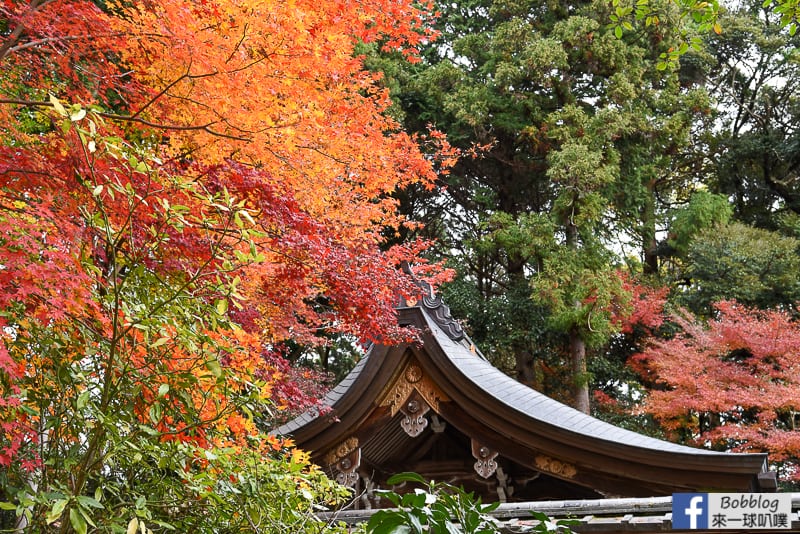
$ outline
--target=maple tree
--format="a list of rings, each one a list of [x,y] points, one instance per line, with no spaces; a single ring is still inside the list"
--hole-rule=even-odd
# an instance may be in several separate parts
[[[592,413],[597,417],[629,430],[661,438],[665,436],[651,415],[639,409],[641,398],[647,391],[639,374],[627,364],[629,359],[647,347],[651,338],[662,338],[670,334],[673,325],[669,322],[669,286],[652,285],[652,281],[645,276],[634,277],[625,272],[617,272],[627,299],[616,299],[609,308],[610,320],[616,325],[617,331],[601,353],[595,356],[591,362],[592,384]]]
[[[799,353],[800,326],[789,314],[782,311],[750,309],[733,301],[724,301],[716,304],[717,315],[705,325],[687,314],[677,315],[672,319],[680,328],[679,333],[670,339],[651,338],[649,346],[631,359],[631,364],[640,374],[649,390],[641,408],[655,417],[672,438],[701,446],[709,446],[721,450],[769,452],[771,461],[786,463],[786,474],[796,479],[798,475],[796,464],[800,451],[800,437],[796,431],[797,414],[800,410]]]
[[[414,290],[412,281],[396,267],[402,260],[418,262],[424,241],[383,248],[386,237],[413,223],[398,215],[391,193],[410,184],[433,187],[433,165],[387,115],[388,97],[354,51],[357,42],[378,42],[414,60],[414,47],[429,37],[425,12],[406,1],[369,0],[353,5],[338,1],[248,2],[218,1],[105,4],[103,9],[89,1],[9,1],[0,6],[0,326],[0,465],[6,467],[0,499],[13,527],[79,532],[163,528],[198,529],[302,530],[316,504],[336,502],[342,495],[291,444],[265,435],[257,424],[268,412],[304,401],[280,353],[283,340],[313,344],[321,332],[342,332],[373,340],[412,336],[396,325],[393,306],[398,296]]]

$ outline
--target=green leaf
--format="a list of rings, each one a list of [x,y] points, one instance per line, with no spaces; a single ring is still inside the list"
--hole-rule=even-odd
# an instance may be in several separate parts
[[[79,396],[76,401],[76,405],[79,410],[84,408],[87,406],[89,398],[89,391],[83,391]]]
[[[80,513],[84,519],[87,523],[89,525],[96,528],[96,525],[92,519],[91,515],[82,507],[78,509]]]
[[[65,499],[56,500],[51,509],[46,516],[46,523],[51,524],[60,518],[65,508],[69,501]]]
[[[86,534],[87,530],[87,522],[79,511],[75,508],[71,508],[69,512],[70,522],[72,526],[78,534]]]
[[[392,476],[387,479],[387,485],[396,485],[405,482],[416,482],[422,484],[427,485],[427,481],[420,475],[416,473],[410,472],[402,472]]]
[[[530,514],[533,518],[539,521],[544,523],[550,521],[550,517],[545,514],[541,512],[537,511],[531,511]]]
[[[207,368],[211,371],[214,376],[218,378],[222,375],[222,369],[217,359],[211,359],[206,362]]]
[[[221,299],[217,300],[215,305],[217,313],[220,315],[224,315],[226,312],[228,308],[228,304],[227,299]]]
[[[418,517],[414,515],[410,515],[408,519],[411,524],[413,531],[419,534],[422,534],[426,531],[423,527],[421,522]]]
[[[372,515],[368,522],[367,531],[373,534],[407,534],[412,532],[412,528],[406,523],[406,517],[401,511],[380,510]]]
[[[621,26],[616,26],[614,30],[614,33],[615,35],[618,39],[622,37],[623,35],[623,30]]]
[[[152,523],[164,528],[168,530],[176,530],[176,527],[169,523],[163,521],[157,520],[151,520]]]
[[[160,434],[159,432],[151,427],[146,425],[142,424],[138,425],[139,431],[140,430],[146,434],[151,436],[155,436]]]
[[[163,397],[168,393],[170,388],[169,384],[162,384],[159,386],[158,393],[158,397]]]
[[[248,210],[244,209],[237,212],[241,214],[241,216],[247,220],[249,224],[254,225],[255,225],[255,222]]]
[[[77,497],[77,501],[82,505],[86,506],[101,509],[105,507],[94,498],[89,496],[81,495]]]
[[[156,402],[150,407],[149,412],[149,416],[151,421],[156,425],[161,419],[162,413],[162,409],[160,403]]]
[[[158,339],[154,342],[154,343],[150,345],[150,348],[156,348],[165,344],[171,339],[167,337],[163,337]]]
[[[98,185],[93,189],[92,194],[94,197],[98,197],[102,192],[104,187],[101,183],[100,185]]]
[[[484,513],[489,513],[497,509],[500,505],[500,501],[496,501],[485,505],[481,508],[481,512]]]

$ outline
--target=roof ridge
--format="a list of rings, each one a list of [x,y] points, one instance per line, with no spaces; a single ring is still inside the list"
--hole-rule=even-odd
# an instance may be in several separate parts
[[[461,341],[467,336],[462,326],[452,315],[449,307],[444,302],[442,297],[434,292],[433,286],[428,282],[415,275],[410,265],[407,261],[403,261],[401,265],[402,270],[411,277],[415,285],[422,290],[421,306],[425,309],[434,321],[451,340],[456,341]],[[404,299],[403,304],[413,307],[419,302],[411,303]]]

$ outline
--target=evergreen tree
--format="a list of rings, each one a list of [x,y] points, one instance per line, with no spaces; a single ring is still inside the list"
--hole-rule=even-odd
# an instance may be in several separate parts
[[[616,237],[626,234],[649,272],[658,272],[655,236],[665,212],[659,196],[670,197],[674,188],[671,160],[687,146],[693,113],[702,113],[708,104],[704,93],[684,86],[676,71],[659,69],[659,55],[670,48],[671,30],[664,25],[653,25],[619,39],[609,24],[609,6],[604,2],[472,1],[440,3],[439,38],[424,50],[422,63],[407,68],[394,64],[386,57],[372,59],[374,67],[386,72],[398,114],[412,131],[423,132],[432,124],[447,134],[449,141],[465,152],[481,146],[478,157],[462,157],[442,183],[443,191],[404,197],[405,208],[418,220],[430,221],[426,235],[438,238],[441,255],[450,256],[461,277],[445,291],[457,314],[467,318],[476,340],[498,364],[514,371],[519,379],[556,396],[566,394],[549,384],[550,370],[565,366],[571,369],[567,396],[580,410],[589,411],[585,351],[602,346],[613,330],[608,309],[625,298],[615,268]]]

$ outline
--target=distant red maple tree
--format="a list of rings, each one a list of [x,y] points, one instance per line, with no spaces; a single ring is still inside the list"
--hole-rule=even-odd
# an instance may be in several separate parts
[[[631,359],[631,364],[640,374],[649,390],[642,409],[654,416],[673,438],[721,450],[769,452],[771,460],[795,464],[800,455],[800,324],[785,311],[749,309],[732,301],[716,303],[716,316],[705,325],[686,313],[672,318],[681,331],[671,339],[650,338],[648,347]],[[797,476],[795,469],[789,468],[790,474]]]

